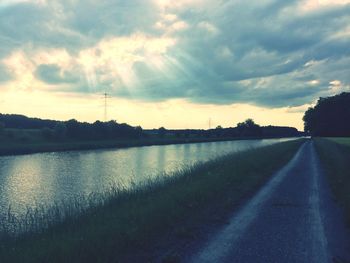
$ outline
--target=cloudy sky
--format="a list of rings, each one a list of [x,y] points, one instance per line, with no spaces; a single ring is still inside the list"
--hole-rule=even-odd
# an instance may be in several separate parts
[[[212,125],[232,126],[250,116],[259,124],[289,125],[302,129],[302,113],[321,96],[327,96],[350,90],[350,0],[176,0],[0,0],[0,112],[24,114],[30,116],[65,120],[73,118],[84,121],[93,121],[104,118],[103,92],[110,94],[108,101],[108,118],[148,128],[164,126],[168,128],[207,128],[210,117]]]

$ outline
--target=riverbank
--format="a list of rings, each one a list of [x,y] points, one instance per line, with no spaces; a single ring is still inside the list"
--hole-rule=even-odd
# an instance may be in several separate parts
[[[286,164],[293,156],[304,140],[295,140],[233,154],[202,164],[189,168],[173,176],[154,184],[126,193],[114,192],[106,194],[101,205],[92,207],[84,211],[82,215],[64,221],[40,234],[29,234],[18,239],[5,238],[0,246],[0,258],[5,262],[125,262],[131,255],[151,261],[153,257],[160,256],[165,260],[174,260],[178,257],[176,247],[189,240],[195,240],[201,237],[201,227],[209,222],[224,220],[225,216],[252,194],[276,171]],[[157,248],[161,239],[169,242],[162,242],[170,245],[175,238],[174,247],[168,254],[154,255],[165,250]],[[59,215],[63,212],[57,206],[57,211],[50,216]],[[36,220],[34,215],[28,219]]]
[[[350,138],[316,138],[315,141],[316,148],[321,160],[323,166],[325,170],[333,192],[335,196],[337,201],[344,210],[348,226],[350,227],[350,197],[349,193],[350,185]]]
[[[213,142],[220,141],[245,140],[258,139],[273,139],[271,138],[241,137],[213,138],[194,137],[188,138],[146,138],[130,139],[108,140],[93,140],[87,141],[81,140],[70,140],[54,141],[39,139],[32,139],[29,137],[22,137],[16,140],[11,140],[4,138],[0,138],[0,156],[30,154],[34,153],[68,151],[89,150],[104,149],[121,148],[136,147],[158,145],[180,144],[193,143]]]

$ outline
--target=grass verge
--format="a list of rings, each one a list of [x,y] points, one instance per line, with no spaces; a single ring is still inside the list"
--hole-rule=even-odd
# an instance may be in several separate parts
[[[174,229],[182,233],[183,222],[188,221],[197,222],[201,221],[203,215],[202,211],[211,208],[218,216],[232,210],[232,207],[239,205],[244,199],[255,191],[275,172],[289,161],[303,142],[303,140],[295,140],[233,154],[202,164],[191,167],[180,172],[176,175],[162,179],[158,183],[149,185],[129,192],[106,194],[103,205],[95,206],[85,210],[79,217],[67,218],[59,224],[51,227],[39,234],[31,233],[15,239],[8,237],[0,246],[0,256],[1,262],[122,262],[125,255],[136,252],[144,247],[149,247],[152,242]]]
[[[135,138],[105,139],[97,140],[85,140],[66,138],[60,140],[48,139],[43,136],[41,130],[15,129],[7,129],[6,132],[0,132],[0,156],[11,155],[16,155],[47,152],[86,150],[134,147],[156,145],[178,144],[223,141],[241,140],[262,139],[272,139],[276,137],[268,137],[264,138],[258,137],[201,137],[191,136],[187,137],[165,136],[164,137],[154,136]]]
[[[334,137],[332,138],[327,138],[327,139],[342,145],[349,146],[350,146],[350,137]]]
[[[349,192],[350,186],[350,138],[315,138],[315,145],[321,161],[325,170],[330,183],[331,188],[336,198],[339,203],[344,209],[347,225],[350,226],[350,196]]]
[[[239,138],[230,137],[226,138],[149,138],[131,139],[109,140],[82,141],[76,140],[68,140],[55,142],[45,141],[26,141],[22,142],[18,141],[14,141],[0,140],[0,156],[29,154],[33,153],[65,151],[86,150],[117,148],[137,147],[141,146],[162,145],[176,144],[195,143],[225,141],[252,139],[263,139],[261,138]]]

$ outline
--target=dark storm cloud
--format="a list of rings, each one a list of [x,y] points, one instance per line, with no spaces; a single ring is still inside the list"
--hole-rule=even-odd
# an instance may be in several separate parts
[[[87,45],[92,41],[86,37],[80,34],[62,26],[63,19],[59,12],[46,6],[37,5],[30,3],[22,3],[8,6],[4,8],[0,8],[0,38],[1,42],[0,53],[0,59],[6,57],[12,52],[19,50],[30,51],[34,48],[63,48],[72,51],[72,52],[77,51],[83,46]]]
[[[52,84],[76,83],[80,80],[78,78],[69,72],[61,70],[59,66],[52,64],[47,65],[43,64],[38,67],[36,71],[36,76],[41,80],[47,83]]]
[[[335,79],[340,80],[345,88],[349,84],[350,64],[341,63],[341,59],[348,58],[350,49],[349,36],[335,37],[336,33],[345,29],[350,24],[350,5],[301,14],[296,11],[295,1],[282,4],[278,0],[269,5],[270,9],[258,4],[254,7],[254,3],[242,3],[233,2],[233,5],[208,18],[208,21],[217,27],[221,33],[211,39],[204,39],[191,32],[191,37],[185,40],[183,50],[189,50],[193,60],[203,62],[208,68],[202,70],[200,75],[203,81],[202,87],[198,89],[196,101],[202,101],[218,103],[241,102],[252,102],[256,104],[268,106],[300,105],[312,101],[318,96],[325,93],[329,88],[329,82]],[[272,81],[264,84],[258,90],[254,81],[243,90],[236,88],[240,86],[239,81],[260,78],[271,77]],[[310,87],[307,82],[298,80],[298,76],[302,76],[306,72],[312,72],[314,78],[318,81],[316,87]],[[327,60],[317,67],[304,68],[305,64],[313,60]],[[221,46],[229,50],[226,58],[218,56],[216,50]],[[207,77],[214,74],[222,79],[213,85]],[[229,89],[222,84],[226,81],[236,81],[234,89]],[[209,87],[206,83],[210,83]]]
[[[60,0],[53,0],[47,1],[43,4],[39,4],[34,1],[21,2],[3,7],[0,6],[0,39],[3,39],[0,51],[0,57],[14,49],[22,47],[26,44],[31,44],[37,47],[57,47],[64,48],[72,52],[77,52],[81,49],[92,45],[96,43],[106,36],[121,35],[125,35],[152,27],[152,21],[155,21],[157,16],[152,13],[152,6],[141,0],[125,1],[121,0],[97,1],[88,0],[84,1]]]

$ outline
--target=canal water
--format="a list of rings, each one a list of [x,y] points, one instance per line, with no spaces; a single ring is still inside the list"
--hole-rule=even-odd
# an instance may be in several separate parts
[[[44,153],[16,156],[10,156],[0,157],[0,215],[6,214],[9,206],[11,205],[11,211],[17,214],[23,214],[28,207],[33,207],[52,204],[64,200],[73,200],[77,195],[83,196],[104,191],[114,185],[121,185],[127,188],[136,186],[153,179],[159,175],[167,176],[187,166],[202,162],[233,152],[237,152],[273,144],[278,142],[292,140],[289,138],[282,139],[250,140],[243,140],[220,142],[198,143],[170,145],[139,147],[117,149]]]

